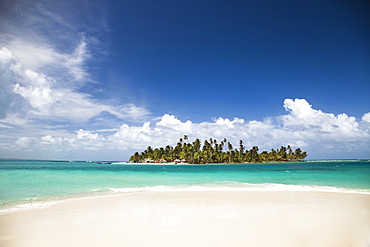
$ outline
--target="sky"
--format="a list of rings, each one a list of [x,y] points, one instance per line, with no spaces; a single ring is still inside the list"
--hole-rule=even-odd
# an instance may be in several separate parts
[[[135,152],[145,150],[147,146],[158,147],[169,145],[175,146],[178,140],[186,134],[191,142],[199,137],[202,141],[211,138],[221,141],[224,137],[236,147],[242,139],[247,150],[257,145],[262,151],[289,145],[293,148],[300,148],[308,153],[307,159],[341,159],[370,158],[370,4],[363,0],[315,0],[311,1],[289,0],[233,0],[229,1],[211,0],[194,1],[144,0],[69,0],[61,1],[39,0],[1,0],[0,5],[0,158],[83,160],[126,160]]]

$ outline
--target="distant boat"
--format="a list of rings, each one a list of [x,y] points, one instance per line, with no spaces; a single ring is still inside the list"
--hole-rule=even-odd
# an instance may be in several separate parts
[[[98,164],[112,164],[112,162],[98,162]]]

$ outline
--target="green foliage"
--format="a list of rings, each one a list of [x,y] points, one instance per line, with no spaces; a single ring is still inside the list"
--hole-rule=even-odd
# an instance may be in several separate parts
[[[201,140],[197,138],[194,142],[187,142],[188,138],[186,134],[183,139],[181,138],[175,147],[169,146],[157,148],[153,149],[150,145],[147,149],[140,153],[136,152],[130,157],[129,161],[137,163],[140,162],[155,162],[158,160],[163,159],[167,162],[185,162],[193,164],[224,163],[250,163],[273,162],[303,161],[307,157],[307,153],[298,148],[293,151],[289,145],[286,147],[282,146],[278,149],[273,149],[269,152],[265,151],[259,152],[258,146],[254,146],[249,150],[246,149],[241,139],[239,143],[239,149],[234,148],[233,145],[224,138],[219,144],[215,139],[204,140],[203,145],[201,144]],[[223,150],[227,148],[227,152]]]

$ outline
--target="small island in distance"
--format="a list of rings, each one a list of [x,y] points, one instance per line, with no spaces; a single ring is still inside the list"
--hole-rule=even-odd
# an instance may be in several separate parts
[[[224,138],[219,144],[215,139],[204,140],[203,145],[201,143],[200,139],[196,138],[194,142],[188,142],[188,137],[184,134],[184,138],[180,138],[179,141],[175,147],[168,145],[167,146],[153,149],[150,145],[142,153],[136,152],[130,157],[129,162],[140,163],[155,163],[196,164],[232,163],[259,163],[282,162],[302,162],[307,157],[307,153],[298,148],[294,150],[288,145],[287,147],[282,146],[278,149],[273,149],[269,152],[265,151],[258,153],[259,149],[258,146],[253,146],[250,150],[246,150],[241,139],[239,143],[239,148],[234,148],[232,144]],[[225,147],[228,151],[223,151]]]

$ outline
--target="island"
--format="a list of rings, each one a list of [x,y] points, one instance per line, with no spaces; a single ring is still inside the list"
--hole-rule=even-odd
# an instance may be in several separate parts
[[[183,163],[190,164],[204,164],[227,163],[256,163],[279,162],[302,162],[307,157],[307,153],[298,148],[294,150],[288,145],[287,147],[283,146],[277,149],[271,149],[271,152],[265,151],[259,152],[258,146],[253,146],[249,151],[245,148],[242,140],[239,141],[239,148],[235,148],[225,137],[219,144],[216,139],[211,138],[208,140],[204,140],[203,146],[200,139],[196,138],[194,142],[189,142],[186,134],[184,137],[180,139],[175,147],[168,145],[167,146],[153,149],[150,145],[142,153],[136,152],[129,158],[129,162],[138,163],[172,163],[179,164]]]

